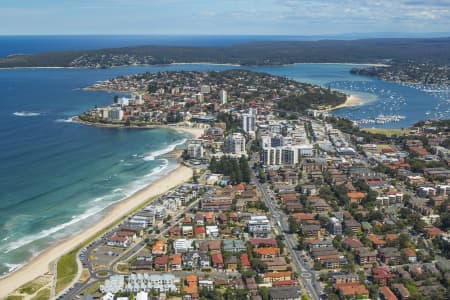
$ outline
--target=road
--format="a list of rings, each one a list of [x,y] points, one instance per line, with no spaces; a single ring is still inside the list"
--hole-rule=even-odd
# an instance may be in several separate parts
[[[87,263],[87,267],[90,273],[90,280],[83,283],[76,283],[72,286],[67,288],[64,292],[62,292],[58,298],[66,300],[73,299],[89,286],[101,280],[105,280],[105,276],[101,278],[97,276],[98,271],[93,271],[92,262],[90,259],[91,253],[97,246],[103,244],[103,240],[98,240],[92,244],[86,252],[84,263]],[[128,261],[129,260],[142,249],[146,246],[145,241],[140,241],[132,246],[113,260],[111,262],[107,270],[103,270],[110,274],[106,277],[119,273],[115,272],[115,265],[120,262]],[[159,234],[151,234],[149,237],[150,240],[156,239],[165,234],[170,229],[171,225],[179,222],[183,214],[190,211],[193,207],[199,203],[200,197],[195,200],[178,212],[172,219],[171,224],[166,222]],[[77,254],[77,262],[80,262],[80,258]]]
[[[269,215],[273,222],[277,227],[280,234],[284,235],[285,244],[291,255],[292,261],[300,280],[310,299],[314,299],[319,300],[320,298],[318,290],[319,286],[316,279],[315,274],[310,268],[308,264],[303,264],[302,260],[299,256],[299,251],[297,251],[297,238],[289,232],[288,216],[274,204],[265,186],[259,182],[254,173],[252,173],[252,180],[257,188],[261,196],[261,198],[269,209]]]

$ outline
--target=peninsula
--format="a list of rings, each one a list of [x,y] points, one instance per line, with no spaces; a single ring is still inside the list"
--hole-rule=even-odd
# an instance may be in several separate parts
[[[74,119],[87,124],[94,124],[100,126],[120,126],[148,128],[187,121],[192,122],[213,123],[217,114],[227,119],[224,113],[218,113],[224,108],[229,111],[242,109],[248,106],[262,106],[268,110],[273,108],[294,111],[301,111],[307,109],[324,109],[341,105],[346,102],[347,96],[341,92],[329,90],[316,85],[301,83],[286,78],[244,70],[230,70],[219,72],[203,72],[189,71],[148,73],[119,77],[97,83],[87,88],[94,90],[105,90],[133,94],[133,98],[119,97],[115,96],[113,104],[103,107],[95,107]]]

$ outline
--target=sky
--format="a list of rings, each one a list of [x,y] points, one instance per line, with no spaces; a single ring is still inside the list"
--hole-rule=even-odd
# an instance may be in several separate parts
[[[441,32],[450,32],[450,0],[0,0],[0,35],[36,34],[127,34],[213,35],[309,35],[353,33],[395,32],[414,33]]]

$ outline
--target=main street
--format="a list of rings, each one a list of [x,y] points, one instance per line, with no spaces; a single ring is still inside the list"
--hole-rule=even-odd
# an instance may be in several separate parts
[[[292,261],[297,273],[299,274],[299,278],[310,299],[321,299],[318,291],[319,287],[315,276],[315,272],[310,269],[309,265],[302,263],[302,260],[299,256],[299,251],[297,251],[297,244],[296,237],[289,230],[288,219],[287,215],[274,204],[271,197],[268,192],[266,187],[256,178],[255,172],[252,172],[252,180],[259,192],[261,198],[269,209],[269,215],[272,220],[272,223],[275,224],[278,230],[284,237],[285,244],[291,255]]]

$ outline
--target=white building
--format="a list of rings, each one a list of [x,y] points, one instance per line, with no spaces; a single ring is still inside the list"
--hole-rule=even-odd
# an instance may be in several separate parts
[[[204,97],[203,93],[198,93],[195,95],[198,102],[203,103],[204,101]]]
[[[200,89],[200,93],[205,94],[207,94],[211,92],[211,87],[208,85],[202,85]]]
[[[122,97],[118,99],[118,104],[123,107],[124,106],[128,106],[130,101],[130,99],[125,97]]]
[[[140,292],[137,294],[135,299],[138,300],[148,300],[148,293],[146,292],[140,291],[142,292]]]
[[[124,113],[120,108],[116,107],[114,107],[108,111],[108,119],[112,120],[119,121],[123,120]]]
[[[175,253],[185,253],[190,250],[193,250],[193,242],[192,240],[182,239],[178,239],[173,242],[173,248]]]
[[[192,139],[194,140],[190,140],[187,146],[187,148],[188,156],[191,158],[198,159],[202,159],[204,156],[204,150],[202,142],[202,140],[196,139]]]
[[[125,283],[124,276],[122,275],[113,275],[106,280],[105,280],[104,284],[100,286],[100,291],[103,293],[110,293],[115,294],[121,291],[123,291],[124,283]]]
[[[261,151],[260,158],[262,163],[267,166],[272,165],[294,165],[300,162],[301,157],[309,157],[313,156],[313,149],[312,145],[294,145],[296,146],[286,145],[288,146],[270,147],[263,147]]]
[[[263,216],[251,216],[251,218],[248,222],[248,231],[255,234],[266,234],[270,233],[271,228],[270,223],[267,217],[268,216],[261,215]]]
[[[227,102],[227,91],[225,90],[221,90],[219,93],[220,101],[221,105],[225,105]]]
[[[114,300],[114,295],[112,293],[108,293],[102,297],[102,300]]]
[[[249,114],[242,114],[242,129],[246,132],[252,132],[256,131],[256,116],[253,114],[247,113]]]
[[[134,274],[133,273],[128,276],[127,283],[124,289],[129,292],[139,293],[140,292],[145,292],[147,293],[153,291],[165,292],[172,291],[174,292],[178,290],[176,285],[180,281],[172,274],[165,273],[159,274],[140,273]],[[138,299],[148,299],[148,295],[142,294],[141,298],[135,298]],[[147,296],[147,298],[144,297]]]
[[[131,217],[128,223],[130,224],[128,225],[135,227],[146,228],[152,225],[153,223],[153,221],[151,217],[149,216],[135,215]]]
[[[134,101],[136,105],[143,105],[144,103],[144,102],[143,98],[141,94],[139,94],[135,96],[135,101]]]
[[[314,150],[313,145],[309,144],[304,144],[299,146],[298,145],[299,156],[304,157],[310,157],[314,156]]]
[[[210,226],[206,226],[206,233],[208,237],[218,237],[219,235],[219,231],[218,226],[214,225]]]
[[[100,118],[104,119],[108,119],[109,117],[109,115],[110,107],[101,107],[103,108],[98,108],[97,111]]]
[[[224,147],[225,152],[230,154],[241,155],[246,155],[246,150],[245,148],[246,144],[245,137],[240,133],[234,133],[232,134],[227,136],[225,140]]]

